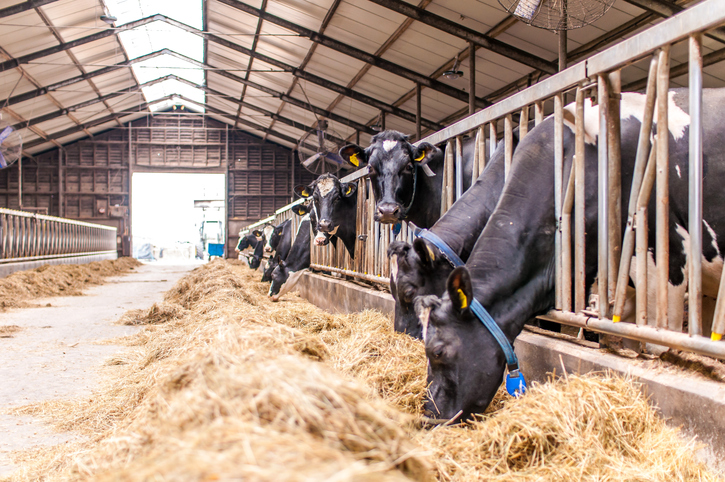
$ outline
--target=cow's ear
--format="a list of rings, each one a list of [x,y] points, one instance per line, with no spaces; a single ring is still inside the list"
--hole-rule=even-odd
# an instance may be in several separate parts
[[[473,296],[471,280],[468,270],[462,266],[454,269],[449,276],[447,283],[447,288],[449,296],[454,308],[459,312],[462,312],[469,309],[473,300]]]
[[[362,148],[355,144],[348,144],[340,149],[339,154],[343,159],[351,165],[357,168],[364,166],[367,162],[367,155]]]
[[[280,225],[274,228],[274,232],[278,235],[281,235],[283,231],[284,227]]]
[[[414,157],[414,162],[420,165],[424,165],[431,161],[434,157],[440,155],[442,151],[437,147],[427,142],[423,142],[415,148]]]
[[[292,207],[292,211],[296,214],[300,216],[304,216],[310,212],[310,210],[309,206],[302,203],[301,203]]]
[[[347,198],[351,197],[356,193],[357,189],[357,183],[353,182],[349,182],[351,183],[342,183],[341,186],[341,192],[343,196]]]
[[[309,186],[299,185],[294,187],[294,193],[298,196],[302,198],[308,198],[312,195],[313,191],[313,189]]]
[[[424,240],[420,238],[416,238],[413,243],[413,247],[420,260],[422,268],[429,271],[433,270],[437,257],[435,253],[435,249]]]
[[[257,229],[257,230],[252,231],[252,234],[257,237],[261,237],[263,234],[263,232],[262,231]]]

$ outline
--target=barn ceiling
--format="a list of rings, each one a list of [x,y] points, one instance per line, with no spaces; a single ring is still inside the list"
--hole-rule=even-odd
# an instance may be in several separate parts
[[[32,155],[115,127],[155,111],[183,105],[186,115],[204,115],[290,148],[324,116],[339,137],[353,140],[360,131],[362,144],[367,144],[374,123],[409,133],[415,132],[416,84],[421,86],[421,115],[424,132],[434,131],[468,114],[469,64],[469,41],[475,42],[476,104],[479,109],[533,84],[557,71],[558,37],[554,33],[525,25],[508,15],[496,0],[173,0],[33,0],[22,2],[0,0],[0,87],[3,121],[22,129],[25,154]],[[666,0],[617,0],[608,13],[591,25],[568,33],[567,55],[571,64],[583,59],[693,4],[685,0],[675,4]],[[716,33],[705,40],[705,86],[725,86],[725,36]],[[637,88],[646,70],[637,64],[623,73],[623,85]],[[672,68],[682,75],[687,52],[683,45],[672,50]],[[452,67],[457,57],[463,76],[453,81],[441,74]],[[674,84],[686,83],[686,75],[672,79]],[[103,21],[103,15],[117,18],[111,25]]]

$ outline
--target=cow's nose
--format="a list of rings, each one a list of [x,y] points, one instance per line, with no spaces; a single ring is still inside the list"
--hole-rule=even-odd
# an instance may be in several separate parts
[[[326,219],[321,219],[319,222],[319,229],[326,232],[330,230],[331,226],[331,221]]]
[[[396,203],[381,203],[377,209],[378,221],[384,223],[394,223],[398,221],[398,217],[400,213],[400,206]]]
[[[270,252],[272,251],[271,247],[266,247],[265,246],[264,251],[269,253]]]

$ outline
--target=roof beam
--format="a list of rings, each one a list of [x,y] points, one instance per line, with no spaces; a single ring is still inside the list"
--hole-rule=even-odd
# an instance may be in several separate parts
[[[670,17],[685,10],[687,8],[667,0],[625,0],[627,3],[656,14],[664,18]],[[706,36],[725,43],[725,28],[720,27],[709,32]]]
[[[220,2],[237,9],[258,17],[308,38],[313,41],[339,52],[362,61],[389,72],[442,93],[463,102],[468,103],[469,97],[468,93],[444,83],[401,66],[352,46],[323,35],[319,33],[253,7],[237,0],[217,0]],[[485,107],[483,100],[479,99],[480,106]]]
[[[29,10],[40,7],[44,5],[56,2],[57,0],[32,0],[24,2],[5,8],[0,9],[0,18],[4,18],[13,15]]]
[[[25,128],[60,117],[69,113],[101,102],[105,102],[114,98],[141,90],[143,88],[157,84],[167,80],[178,79],[175,75],[167,75],[167,76],[156,79],[140,85],[136,85],[122,91],[110,93],[69,107],[45,114],[13,125],[13,128],[17,130]]]
[[[469,28],[400,0],[368,0],[372,2],[462,39],[471,42],[483,48],[533,68],[551,74],[555,74],[558,70],[554,64],[542,58],[533,55]]]
[[[135,63],[141,62],[170,52],[169,50],[163,49],[140,57],[109,66],[46,86],[11,97],[7,101],[8,106],[29,100],[77,83],[124,68],[126,68]]]
[[[259,18],[257,24],[253,41],[251,50],[256,51],[263,23],[263,19]],[[248,60],[248,64],[244,78],[247,80],[249,79],[251,69],[255,58],[251,57]],[[239,101],[243,101],[246,93],[247,86],[245,83],[242,88],[242,89]],[[260,5],[261,10],[265,10],[267,5],[267,0],[262,0],[261,7]],[[241,114],[242,103],[241,105],[240,103],[235,117],[239,118]],[[235,128],[237,125],[235,122]]]

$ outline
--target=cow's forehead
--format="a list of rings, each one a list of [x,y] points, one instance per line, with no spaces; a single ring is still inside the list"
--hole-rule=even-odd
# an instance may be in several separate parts
[[[269,237],[274,229],[274,226],[268,225],[264,228],[263,232],[266,237]]]
[[[336,188],[336,180],[332,178],[325,178],[318,180],[316,186],[321,196],[324,197],[326,196]]]

